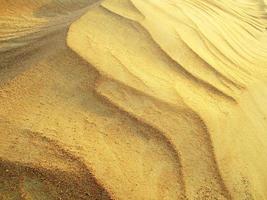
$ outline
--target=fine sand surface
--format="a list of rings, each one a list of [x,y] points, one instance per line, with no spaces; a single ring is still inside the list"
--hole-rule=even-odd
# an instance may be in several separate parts
[[[0,200],[77,200],[82,199],[99,200],[267,200],[267,5],[267,0],[63,0],[0,0]]]

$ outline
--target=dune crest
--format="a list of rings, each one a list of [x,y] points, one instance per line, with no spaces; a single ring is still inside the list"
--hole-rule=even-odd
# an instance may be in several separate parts
[[[148,199],[182,199],[262,200],[267,199],[267,170],[265,169],[267,144],[267,16],[265,0],[165,0],[106,0],[102,1],[92,0],[46,0],[36,1],[32,0],[14,1],[0,0],[1,6],[0,27],[0,138],[0,199]]]

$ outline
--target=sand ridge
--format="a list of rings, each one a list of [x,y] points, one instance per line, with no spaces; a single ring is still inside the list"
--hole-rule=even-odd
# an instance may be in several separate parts
[[[165,0],[106,0],[102,1],[42,0],[9,1],[3,0],[1,5],[0,52],[0,166],[0,199],[159,199],[238,199],[267,199],[266,187],[267,173],[265,166],[267,162],[266,149],[267,112],[266,103],[267,72],[266,68],[267,60],[266,2],[262,0],[244,0],[240,1],[226,0]]]

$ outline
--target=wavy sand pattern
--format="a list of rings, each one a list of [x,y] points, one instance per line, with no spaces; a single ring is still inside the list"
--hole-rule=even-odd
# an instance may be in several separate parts
[[[265,0],[82,0],[0,0],[0,178],[0,199],[6,200],[65,199],[80,199],[161,200],[165,199],[198,200],[219,199],[226,200],[267,200],[267,154],[267,16]]]

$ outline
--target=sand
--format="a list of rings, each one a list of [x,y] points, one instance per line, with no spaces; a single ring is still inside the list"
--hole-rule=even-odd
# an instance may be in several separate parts
[[[77,0],[0,0],[0,199],[7,200],[99,199],[130,200],[262,200],[267,199],[267,30],[266,0]]]

